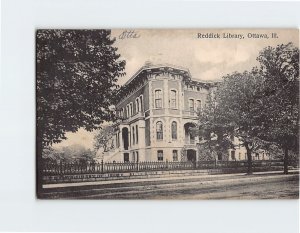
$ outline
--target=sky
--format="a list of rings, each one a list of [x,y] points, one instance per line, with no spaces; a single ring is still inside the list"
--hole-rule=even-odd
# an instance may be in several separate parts
[[[262,29],[258,30],[250,29],[242,30],[224,29],[220,30],[202,29],[182,29],[178,30],[170,29],[164,30],[148,29],[144,30],[140,29],[114,29],[112,32],[112,37],[116,38],[114,46],[118,48],[117,52],[121,55],[121,59],[126,59],[126,76],[119,78],[118,84],[123,85],[133,74],[147,62],[155,64],[170,64],[187,68],[190,72],[193,79],[206,80],[219,80],[224,76],[235,71],[242,72],[258,65],[256,58],[261,50],[266,47],[292,42],[299,47],[299,31],[290,29],[281,30],[279,29]],[[80,144],[88,148],[93,148],[93,141],[94,133],[80,129],[75,133],[66,133],[68,139],[54,146],[59,147],[75,144]],[[219,35],[221,38],[204,38],[209,35]],[[258,34],[262,35],[266,34],[268,38],[254,38]],[[272,33],[277,33],[276,37],[272,39]],[[231,35],[231,38],[224,38],[223,35],[227,36]]]
[[[112,30],[112,36],[116,38],[116,47],[118,47],[118,51],[126,61],[126,71],[127,75],[119,80],[121,84],[125,82],[147,61],[157,64],[166,63],[184,67],[189,69],[193,78],[203,80],[213,80],[220,79],[225,75],[237,71],[242,71],[250,69],[254,66],[259,65],[256,61],[259,51],[268,46],[275,46],[282,43],[292,42],[298,45],[299,34],[297,30],[263,30],[254,30],[250,29],[244,30],[213,30],[205,29],[199,30],[195,29],[191,30],[134,30],[139,37],[137,38],[126,38],[122,39],[123,31],[134,31],[133,30]],[[245,39],[225,39],[227,38],[214,39],[198,38],[198,33],[204,34],[217,33],[221,36],[224,34],[242,34]],[[270,39],[264,39],[248,38],[248,33],[253,34],[267,34]],[[277,33],[278,38],[272,40],[271,35],[272,32]]]

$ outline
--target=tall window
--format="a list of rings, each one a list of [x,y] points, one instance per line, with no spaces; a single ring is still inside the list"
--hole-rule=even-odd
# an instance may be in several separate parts
[[[129,115],[129,105],[127,105],[126,108],[126,116],[128,119]]]
[[[177,150],[173,150],[173,161],[178,161],[178,151]]]
[[[171,90],[170,97],[170,107],[174,109],[178,108],[177,107],[177,94],[176,90]]]
[[[162,90],[156,90],[155,93],[155,108],[162,108]]]
[[[194,112],[194,100],[193,99],[189,99],[189,108],[190,112]]]
[[[132,130],[133,140],[133,146],[135,143],[135,130],[134,126],[132,126]]]
[[[138,145],[138,125],[136,125],[136,142]]]
[[[201,111],[201,100],[197,100],[197,111]]]
[[[171,125],[171,129],[172,139],[175,140],[177,139],[177,122],[173,121]]]
[[[139,98],[137,98],[136,101],[136,111],[137,113],[141,111],[140,110]]]
[[[133,114],[133,103],[130,103],[130,116],[134,115]]]
[[[157,157],[158,161],[163,161],[163,151],[162,150],[158,150],[157,153]]]
[[[161,121],[158,121],[156,124],[156,128],[157,140],[162,140],[163,138],[163,125]]]
[[[136,152],[136,160],[138,163],[139,159],[139,154],[137,150]]]
[[[143,109],[143,96],[142,95],[138,98],[140,99],[139,104],[140,102],[140,107],[139,108],[142,113]]]

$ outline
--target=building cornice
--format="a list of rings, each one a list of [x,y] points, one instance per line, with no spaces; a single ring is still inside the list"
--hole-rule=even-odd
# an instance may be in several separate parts
[[[119,94],[119,98],[127,97],[132,94],[133,90],[135,90],[137,85],[137,84],[141,83],[145,81],[145,79],[149,79],[151,76],[161,74],[168,73],[171,75],[178,75],[182,76],[182,80],[188,85],[192,85],[207,88],[218,86],[216,85],[222,81],[208,81],[193,79],[189,70],[189,69],[182,67],[169,64],[159,64],[155,65],[151,64],[148,63],[140,68],[121,88]],[[118,101],[118,105],[119,103],[121,101]]]

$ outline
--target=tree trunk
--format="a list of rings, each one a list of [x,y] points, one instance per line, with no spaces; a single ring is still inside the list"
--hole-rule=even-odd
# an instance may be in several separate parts
[[[252,163],[252,154],[251,156],[252,149],[250,149],[248,143],[245,143],[245,147],[247,152],[247,157],[248,163],[247,174],[249,175],[253,174]]]
[[[288,149],[286,146],[284,149],[284,174],[288,174],[288,159],[289,161],[288,156]]]

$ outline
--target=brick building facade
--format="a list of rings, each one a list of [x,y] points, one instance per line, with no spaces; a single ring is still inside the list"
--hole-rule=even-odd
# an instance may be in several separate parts
[[[203,81],[199,81],[192,78],[190,73],[187,69],[170,65],[158,65],[146,64],[131,78],[124,84],[122,98],[116,105],[116,113],[120,119],[115,123],[116,133],[113,139],[115,145],[113,150],[112,150],[104,156],[104,161],[179,161],[196,161],[198,158],[199,150],[197,146],[199,139],[190,129],[197,124],[198,120],[197,114],[205,105],[207,97],[210,91],[216,87],[216,82]],[[245,159],[245,152],[238,157],[233,157],[233,152],[229,151],[229,155],[227,159]]]

